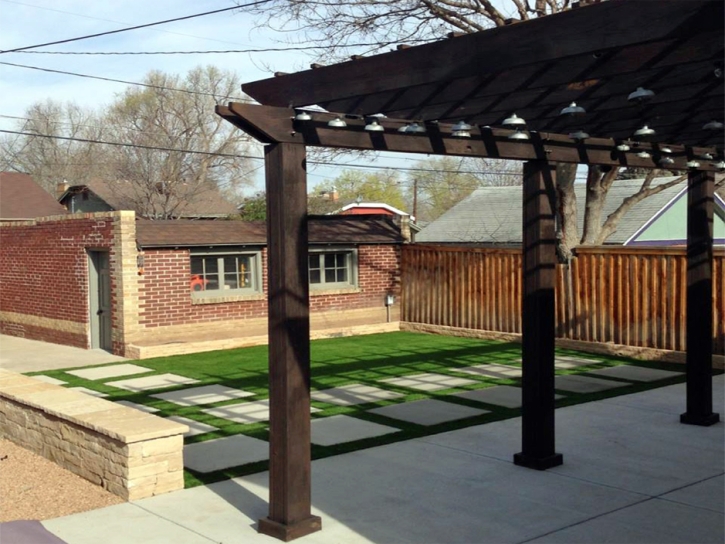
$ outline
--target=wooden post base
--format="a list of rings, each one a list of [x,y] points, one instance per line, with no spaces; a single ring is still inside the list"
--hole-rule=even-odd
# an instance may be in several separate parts
[[[523,453],[518,453],[514,455],[514,464],[516,465],[543,471],[544,470],[558,466],[563,464],[563,458],[562,454],[556,453],[550,456],[544,457],[535,457],[529,456]]]
[[[720,421],[719,413],[712,413],[705,415],[692,415],[686,412],[680,415],[680,423],[701,426],[710,426]]]
[[[287,542],[321,530],[322,526],[320,516],[310,516],[310,517],[290,525],[280,523],[267,518],[260,519],[258,523],[258,532],[278,539]]]

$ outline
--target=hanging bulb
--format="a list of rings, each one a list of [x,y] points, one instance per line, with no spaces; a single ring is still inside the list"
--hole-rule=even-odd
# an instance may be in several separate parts
[[[577,141],[583,141],[589,138],[589,134],[581,130],[576,131],[569,134],[569,138],[570,138]]]
[[[655,130],[650,128],[645,124],[643,127],[635,131],[633,137],[637,139],[644,139],[652,136],[656,134]]]
[[[571,102],[571,104],[561,110],[560,115],[576,116],[580,116],[585,115],[586,111],[583,107],[579,106],[574,102]]]
[[[384,132],[384,128],[383,126],[379,124],[377,120],[373,120],[367,124],[366,125],[364,129],[365,131],[374,132]]]
[[[312,118],[310,114],[305,111],[298,111],[295,116],[294,120],[303,122],[312,120]]]
[[[334,128],[342,128],[347,126],[347,123],[339,116],[336,117],[328,122],[328,126]]]
[[[651,99],[655,96],[654,92],[648,89],[644,89],[643,87],[638,87],[636,90],[628,95],[628,100],[634,102],[642,103]]]

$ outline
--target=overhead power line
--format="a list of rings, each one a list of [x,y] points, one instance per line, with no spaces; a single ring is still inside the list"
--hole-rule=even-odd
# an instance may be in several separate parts
[[[216,95],[212,93],[167,87],[146,83],[123,80],[92,75],[40,67],[15,63],[0,61],[0,65],[3,65],[65,75],[125,84],[139,86],[161,90],[165,90],[196,95],[209,96],[217,98],[230,98],[242,102],[248,103],[253,102],[249,99],[230,96]]]
[[[52,45],[56,45],[109,35],[161,25],[170,23],[229,11],[247,7],[251,7],[268,3],[273,0],[258,0],[258,1],[226,8],[169,19],[125,28],[88,35],[38,44],[0,51],[0,53],[10,53],[24,51]]]

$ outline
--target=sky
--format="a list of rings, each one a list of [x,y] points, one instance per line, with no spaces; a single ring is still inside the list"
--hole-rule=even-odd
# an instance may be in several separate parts
[[[233,0],[129,0],[100,2],[96,0],[0,0],[0,51],[119,29],[234,6]],[[0,54],[0,62],[12,63],[139,82],[150,69],[182,74],[199,65],[208,64],[235,71],[243,82],[271,77],[274,71],[293,72],[308,68],[311,60],[305,53],[294,51],[216,54],[95,56],[91,55],[55,55],[17,52]],[[287,47],[282,36],[257,25],[254,16],[236,11],[230,11],[173,23],[36,49],[35,51],[185,51]],[[75,102],[85,107],[103,108],[128,86],[123,84],[52,73],[0,64],[0,129],[17,130],[18,120],[32,104],[49,99]],[[340,167],[311,166],[308,173],[309,187],[334,179],[346,163],[409,167],[425,156],[389,156],[372,159],[339,158]],[[260,168],[255,175],[255,186],[248,193],[263,188],[263,174]],[[257,145],[252,154],[262,156],[261,147]]]

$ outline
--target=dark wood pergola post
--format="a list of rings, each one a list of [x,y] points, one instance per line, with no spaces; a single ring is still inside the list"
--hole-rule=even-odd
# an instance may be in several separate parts
[[[288,541],[321,529],[321,518],[311,515],[310,387],[310,344],[307,206],[305,160],[306,151],[303,145],[277,143],[265,147],[268,248],[270,437],[270,517],[259,520],[258,532]]]
[[[719,414],[713,412],[712,393],[712,353],[713,313],[712,304],[713,294],[712,277],[713,243],[714,179],[714,172],[690,171],[688,178],[687,257],[686,362],[686,403],[687,411],[681,415],[681,423],[705,426],[711,425],[719,421]]]
[[[524,163],[523,208],[523,271],[522,330],[522,366],[523,370],[522,387],[522,451],[514,455],[514,464],[539,470],[543,470],[562,464],[563,456],[555,452],[555,425],[554,416],[555,404],[554,381],[556,244],[555,229],[555,167],[546,161],[537,160]]]

